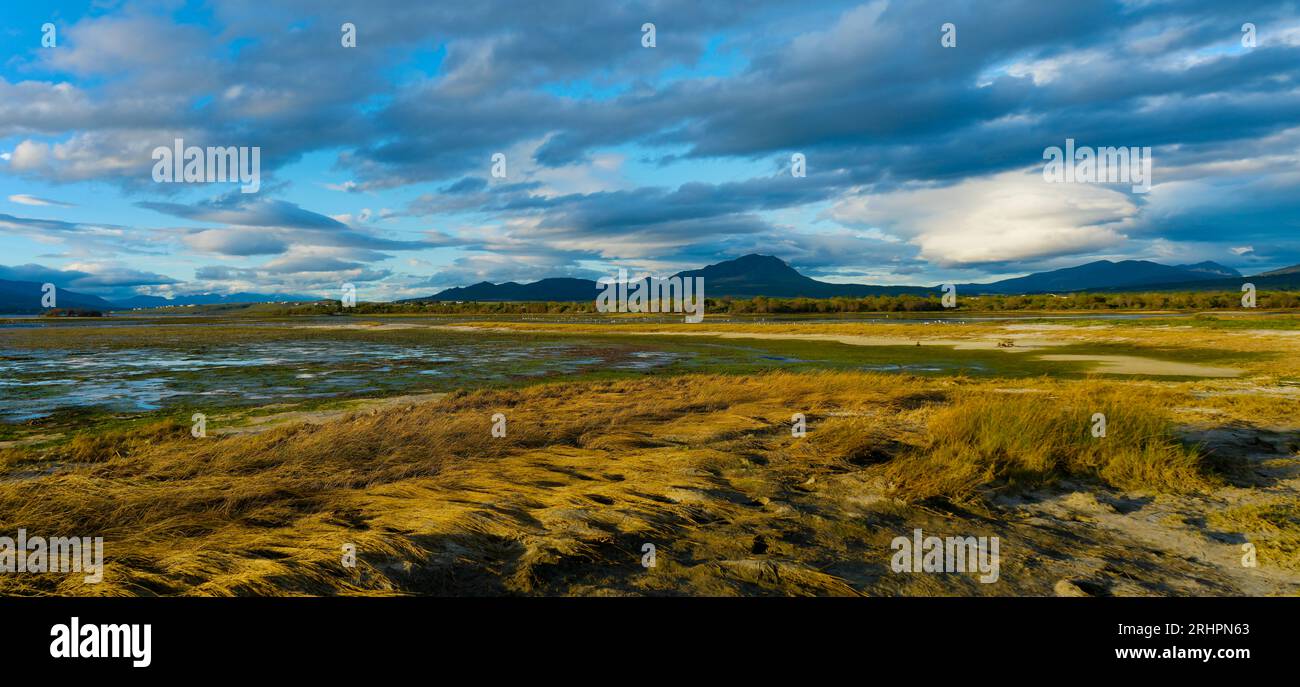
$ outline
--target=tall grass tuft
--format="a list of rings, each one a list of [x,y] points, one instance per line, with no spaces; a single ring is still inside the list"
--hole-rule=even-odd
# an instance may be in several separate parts
[[[182,439],[190,433],[190,427],[176,420],[165,420],[142,426],[124,429],[120,428],[103,431],[81,433],[76,435],[62,447],[62,455],[65,460],[77,463],[91,463],[123,458],[146,447],[169,441]]]
[[[1122,399],[1114,394],[1085,389],[1051,397],[1036,395],[1017,397],[985,393],[968,396],[931,414],[924,442],[884,468],[894,496],[911,501],[934,497],[967,500],[986,488],[1042,486],[1064,477],[1095,478],[1120,489],[1171,492],[1203,491],[1213,484],[1201,451],[1178,441],[1168,417],[1160,408],[1133,398]],[[1105,415],[1105,437],[1093,435],[1095,413]]]

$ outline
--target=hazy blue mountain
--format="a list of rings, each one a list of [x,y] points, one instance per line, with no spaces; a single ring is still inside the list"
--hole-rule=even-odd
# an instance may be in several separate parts
[[[1300,290],[1300,265],[1249,276],[1241,276],[1233,278],[1214,279],[1143,285],[1140,290],[1149,291],[1223,291],[1238,292],[1244,283],[1253,283],[1258,290]],[[1096,291],[1113,292],[1124,290],[1115,288],[1101,288]]]
[[[117,307],[124,309],[195,305],[251,303],[308,302],[323,300],[313,296],[288,294],[265,294],[246,292],[229,294],[196,294],[180,296],[171,299],[155,296],[141,295],[115,301]]]
[[[45,310],[41,303],[43,294],[42,283],[21,281],[0,280],[0,313],[24,314],[37,313]],[[56,287],[56,306],[60,308],[74,308],[106,311],[115,307],[109,302],[96,296],[69,291]]]

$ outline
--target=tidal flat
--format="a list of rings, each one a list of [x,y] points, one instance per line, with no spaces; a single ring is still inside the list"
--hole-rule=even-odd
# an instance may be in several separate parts
[[[27,427],[37,430],[104,419],[291,405],[311,406],[334,401],[527,384],[547,378],[597,379],[704,372],[744,374],[779,369],[801,371],[825,369],[987,377],[1081,376],[1100,371],[1094,363],[1127,359],[1129,367],[1115,366],[1123,374],[1170,366],[1172,377],[1234,376],[1238,370],[1215,363],[1237,362],[1239,357],[1213,350],[1148,347],[1110,343],[1074,343],[1022,336],[1000,340],[935,338],[932,334],[884,337],[777,331],[775,322],[758,331],[608,325],[596,328],[559,321],[554,326],[505,322],[447,322],[409,318],[321,318],[310,321],[272,321],[211,318],[117,318],[107,323],[17,321],[0,329],[0,439],[12,439]],[[964,320],[939,327],[973,329]]]
[[[106,582],[90,586],[56,575],[0,578],[1,594],[919,594],[1259,595],[1300,593],[1300,342],[1294,313],[1212,314],[1137,318],[1045,317],[708,319],[696,325],[649,318],[223,317],[114,317],[99,321],[0,321],[0,527],[105,536]],[[914,530],[1002,538],[1003,571],[994,585],[968,575],[908,576],[889,569],[890,540]],[[338,565],[343,544],[357,547],[356,567]],[[642,567],[642,546],[656,544],[658,566]],[[1098,412],[1108,419],[1104,439],[1092,432]],[[205,437],[191,433],[195,413],[205,416]],[[792,436],[794,415],[803,415],[807,434]],[[1241,562],[1246,544],[1256,565]]]

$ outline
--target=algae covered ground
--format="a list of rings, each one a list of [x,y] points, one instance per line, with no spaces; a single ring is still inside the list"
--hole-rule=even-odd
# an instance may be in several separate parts
[[[0,328],[0,531],[104,537],[104,581],[92,585],[70,574],[0,575],[0,593],[100,595],[399,594],[508,595],[1291,595],[1300,592],[1300,369],[1296,315],[1277,313],[1133,319],[977,318],[896,321],[714,320],[695,325],[628,318],[111,318],[103,324],[14,322]],[[893,544],[920,529],[926,536],[997,537],[1001,564],[994,582],[973,571],[921,575],[895,570]],[[194,436],[194,415],[204,416],[204,436]]]

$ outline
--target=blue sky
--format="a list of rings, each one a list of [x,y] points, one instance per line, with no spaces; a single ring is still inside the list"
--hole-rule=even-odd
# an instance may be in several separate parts
[[[1174,264],[1213,260],[1250,274],[1300,262],[1300,13],[1294,3],[1207,0],[1062,3],[1010,0],[991,8],[967,2],[509,2],[96,0],[6,4],[0,11],[0,278],[48,282],[109,297],[240,291],[334,296],[345,282],[371,301],[416,296],[467,283],[608,274],[619,267],[662,274],[756,252],[777,255],[808,274],[830,281],[928,284],[990,280],[1101,259],[1149,259]],[[1071,137],[1082,146],[1150,146],[1154,161],[1149,193],[1116,183],[1050,183],[1043,179],[1043,151]],[[152,151],[178,138],[190,145],[261,148],[261,188],[247,195],[230,183],[156,184]],[[342,24],[356,25],[357,47],[341,46]],[[495,153],[506,155],[506,178],[490,176]],[[807,159],[807,176],[790,174],[796,152]],[[641,44],[646,22],[655,24],[655,47]],[[56,46],[42,46],[45,23],[54,23]],[[940,43],[946,23],[956,26],[955,46]]]

